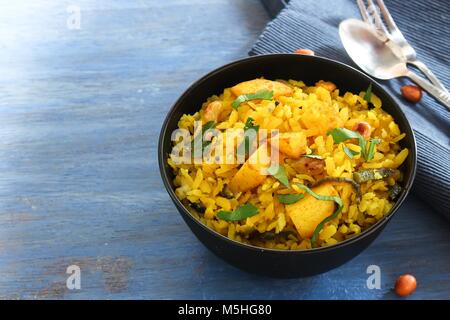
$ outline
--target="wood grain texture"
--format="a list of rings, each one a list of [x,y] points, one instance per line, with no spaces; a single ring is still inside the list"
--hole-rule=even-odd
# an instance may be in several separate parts
[[[208,71],[234,59],[244,57],[269,19],[257,0],[212,0],[116,1],[2,1],[0,13],[0,265],[0,297],[8,299],[84,299],[138,299],[234,299],[254,298],[267,299],[395,299],[391,289],[397,275],[408,272],[415,274],[419,284],[413,299],[450,298],[450,225],[417,200],[411,197],[375,243],[366,251],[346,265],[325,274],[305,279],[285,280],[262,278],[239,271],[214,256],[198,242],[179,216],[165,191],[158,172],[156,152],[159,131],[168,108],[190,83]],[[380,266],[382,273],[382,290],[368,290],[366,268],[372,264]],[[67,6],[74,4],[81,8],[81,30],[69,30],[66,26]],[[81,290],[68,290],[66,268],[74,264],[81,267]]]

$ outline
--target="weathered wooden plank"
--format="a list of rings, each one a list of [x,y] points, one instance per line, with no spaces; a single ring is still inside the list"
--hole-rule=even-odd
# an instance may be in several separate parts
[[[157,168],[156,149],[160,126],[169,107],[190,83],[211,69],[245,55],[269,18],[257,0],[224,0],[118,1],[76,1],[81,10],[81,30],[70,30],[66,28],[67,8],[73,2],[13,1],[3,3],[0,12],[0,163],[0,298],[162,298],[243,298],[296,299],[323,298],[376,299],[393,297],[389,289],[398,273],[411,272],[418,277],[419,287],[413,298],[446,298],[450,297],[449,258],[450,235],[447,223],[412,197],[377,241],[361,255],[344,266],[321,276],[295,280],[273,280],[244,273],[224,263],[206,250],[194,237],[180,218],[163,187]],[[366,267],[375,263],[382,268],[382,290],[366,289]],[[65,285],[68,265],[79,265],[82,275],[81,290],[68,290]]]

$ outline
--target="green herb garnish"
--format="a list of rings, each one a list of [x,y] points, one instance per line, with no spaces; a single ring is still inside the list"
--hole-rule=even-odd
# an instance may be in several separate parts
[[[203,140],[204,135],[207,130],[212,129],[215,127],[216,123],[213,121],[209,121],[202,126],[201,134],[198,134],[192,141],[192,148],[199,142],[197,141],[202,141],[202,153],[205,149],[205,148],[211,144],[211,140],[207,141],[208,140]]]
[[[352,150],[345,146],[343,148],[344,153],[351,159],[355,156],[360,154],[361,153]]]
[[[259,125],[253,125],[254,118],[248,117],[245,124],[244,129],[244,140],[239,146],[237,150],[237,154],[240,155],[245,155],[247,158],[250,151],[250,147],[256,137],[256,133],[257,133],[259,129]],[[245,135],[246,132],[249,132],[249,130],[253,130],[249,137],[249,134]]]
[[[278,201],[283,204],[292,204],[297,202],[303,198],[304,198],[304,194],[288,194],[282,195],[284,194],[279,194],[278,196],[277,194]]]
[[[369,103],[371,103],[372,93],[372,85],[370,82],[368,89],[367,89],[363,98],[363,99]]]
[[[350,139],[358,139],[358,141],[362,140],[365,144],[365,141],[363,137],[360,133],[344,128],[335,128],[331,130],[327,132],[327,134],[332,136],[335,143],[340,143]]]
[[[374,146],[382,141],[379,139],[374,139],[370,140],[368,149],[366,146],[366,141],[362,135],[358,132],[354,131],[344,128],[335,128],[327,132],[327,134],[332,136],[335,143],[340,143],[350,139],[357,139],[359,145],[361,149],[361,153],[364,159],[368,161],[372,160],[374,155]],[[351,158],[357,154],[348,155],[354,151],[351,151],[346,147],[344,147],[344,152]],[[346,150],[346,148],[350,151],[348,153]]]
[[[256,125],[256,127],[253,123],[254,119],[252,117],[248,117],[245,123],[244,127],[244,131],[246,131],[250,129],[255,129],[253,130],[258,131],[259,129],[259,125]]]
[[[259,212],[258,208],[251,204],[246,204],[239,207],[233,211],[223,211],[223,210],[218,212],[217,215],[218,218],[227,221],[239,221],[255,215]]]
[[[297,184],[298,187],[304,190],[316,199],[324,201],[334,201],[338,206],[338,208],[329,216],[320,222],[315,229],[313,235],[311,239],[311,245],[313,248],[317,246],[317,239],[321,230],[322,230],[325,224],[330,221],[336,218],[343,208],[343,203],[341,198],[337,196],[329,196],[321,195],[317,194],[306,186],[302,184]]]
[[[368,146],[367,157],[367,161],[369,161],[373,159],[374,158],[375,150],[375,145],[382,143],[380,139],[371,139]]]
[[[259,100],[257,99],[266,100],[271,100],[273,97],[273,91],[269,91],[265,89],[263,89],[256,92],[257,93],[252,93],[240,95],[233,101],[232,106],[235,109],[237,109],[241,103],[251,100]]]
[[[277,165],[273,165],[268,168],[267,167],[267,172],[271,175],[273,176],[284,185],[288,188],[290,188],[289,182],[285,169],[282,165],[276,164]]]
[[[203,125],[202,129],[202,133],[206,132],[209,129],[211,129],[215,127],[215,122],[213,121],[209,121],[204,125]]]

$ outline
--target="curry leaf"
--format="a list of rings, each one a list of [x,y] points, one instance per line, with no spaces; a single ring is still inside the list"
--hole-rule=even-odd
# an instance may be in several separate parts
[[[268,173],[273,176],[284,185],[288,188],[290,188],[289,182],[285,169],[282,165],[276,164],[269,167],[267,170]]]
[[[271,100],[273,97],[273,91],[269,91],[264,89],[258,91],[254,93],[252,93],[240,95],[233,101],[232,106],[235,109],[237,109],[241,103],[251,100],[259,100],[257,99],[266,100]]]
[[[277,197],[279,202],[283,204],[292,204],[297,202],[303,198],[304,198],[304,194],[288,194],[282,195],[284,194],[279,194]]]
[[[223,211],[223,210],[218,212],[217,215],[218,218],[227,221],[239,221],[255,215],[259,212],[258,208],[251,204],[246,204],[239,207],[233,211]]]
[[[331,196],[321,195],[317,194],[306,186],[302,184],[297,184],[298,187],[304,190],[316,199],[324,201],[334,201],[338,206],[338,208],[329,216],[321,221],[316,227],[312,236],[311,241],[311,245],[313,248],[317,246],[317,239],[321,230],[322,230],[325,224],[330,221],[336,218],[343,208],[343,203],[341,198],[337,196]]]

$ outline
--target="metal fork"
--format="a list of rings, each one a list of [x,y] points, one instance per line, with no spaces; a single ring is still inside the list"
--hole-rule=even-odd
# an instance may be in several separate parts
[[[394,46],[394,51],[398,52],[405,61],[407,63],[415,66],[426,76],[427,76],[434,85],[447,92],[448,92],[444,86],[436,77],[428,67],[422,62],[417,59],[417,55],[415,50],[407,41],[395,23],[391,15],[385,5],[383,0],[376,0],[378,7],[377,9],[372,0],[367,0],[369,6],[366,6],[363,0],[356,0],[362,17],[365,22],[373,26],[385,42],[392,41],[389,45]],[[381,12],[383,19],[381,18],[380,13]]]

